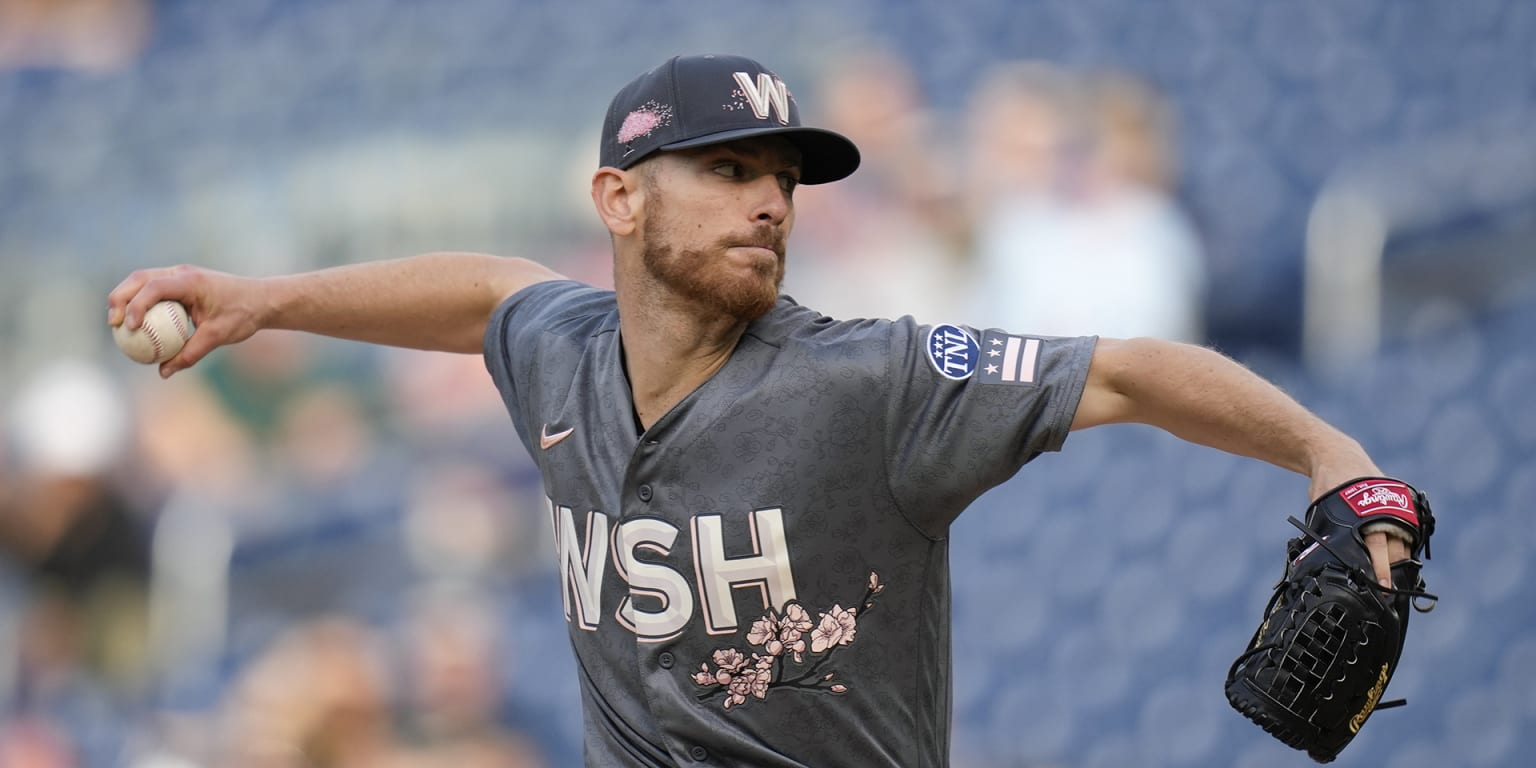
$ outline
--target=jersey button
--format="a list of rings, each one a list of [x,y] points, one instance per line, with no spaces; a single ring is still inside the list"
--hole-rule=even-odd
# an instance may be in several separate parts
[[[661,667],[665,669],[670,669],[674,666],[675,658],[671,652],[661,652],[658,657],[658,662]]]
[[[694,746],[689,749],[689,754],[692,759],[699,762],[706,760],[709,756],[707,750],[701,746]]]
[[[652,488],[648,485],[640,485],[637,490],[637,495],[642,502],[648,502],[652,499],[653,493]]]

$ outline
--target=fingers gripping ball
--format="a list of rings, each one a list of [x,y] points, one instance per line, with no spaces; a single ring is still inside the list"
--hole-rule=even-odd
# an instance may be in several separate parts
[[[1427,558],[1435,522],[1426,497],[1407,483],[1386,478],[1359,478],[1324,495],[1308,511],[1306,524],[1290,519],[1304,534],[1289,541],[1286,571],[1249,646],[1232,664],[1225,686],[1227,698],[1233,707],[1279,740],[1321,762],[1330,762],[1351,741],[1374,710],[1400,704],[1380,700],[1401,656],[1411,609],[1428,611],[1434,603],[1420,576],[1420,552]],[[1361,530],[1381,525],[1397,526],[1409,541],[1410,558],[1392,565],[1393,588],[1377,584]]]
[[[176,301],[164,300],[155,304],[146,312],[139,329],[129,330],[126,321],[113,328],[113,338],[120,349],[130,358],[137,362],[145,364],[157,364],[170,359],[178,354],[195,330],[192,322],[184,306]]]

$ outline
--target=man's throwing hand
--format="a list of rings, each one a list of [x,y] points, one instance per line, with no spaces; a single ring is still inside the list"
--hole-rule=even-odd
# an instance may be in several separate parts
[[[176,301],[185,307],[196,328],[179,352],[159,365],[160,376],[166,377],[192,366],[217,347],[245,340],[260,329],[265,304],[262,281],[183,265],[174,267],[137,270],[130,275],[108,294],[108,325],[114,329],[121,325],[130,330],[138,330],[150,308],[162,300]]]

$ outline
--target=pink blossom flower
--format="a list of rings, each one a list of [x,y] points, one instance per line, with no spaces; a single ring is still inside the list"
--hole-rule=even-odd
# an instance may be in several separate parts
[[[708,665],[701,663],[701,671],[693,674],[692,678],[698,685],[705,686],[716,684],[716,677],[708,671]]]
[[[809,615],[802,606],[792,603],[786,606],[784,615],[781,619],[778,639],[787,649],[793,652],[796,663],[802,662],[806,644],[803,638],[804,634],[812,629],[814,624]]]
[[[755,673],[750,675],[751,679],[750,689],[753,696],[759,699],[764,699],[772,678],[771,670],[761,669]]]
[[[771,673],[765,670],[753,672],[748,672],[733,678],[728,686],[729,695],[726,702],[726,708],[744,703],[749,696],[761,699],[765,698]]]
[[[731,693],[736,694],[750,695],[755,677],[757,673],[750,673],[737,676],[732,680],[728,687]]]
[[[803,663],[803,655],[806,649],[807,645],[805,641],[798,638],[786,646],[792,653],[796,663]]]
[[[755,621],[752,625],[747,635],[748,642],[754,645],[761,645],[767,640],[775,635],[777,631],[778,624],[771,613]]]
[[[763,646],[765,651],[771,656],[776,657],[782,654],[785,645],[780,641],[776,639],[770,639]]]
[[[750,660],[737,649],[720,649],[715,651],[712,658],[716,665],[724,671],[733,673],[745,667]]]
[[[856,630],[855,610],[845,610],[839,605],[833,605],[832,610],[821,614],[821,620],[812,633],[811,652],[819,653],[837,645],[845,645],[853,641]]]
[[[841,694],[845,693],[848,689],[847,685],[841,684],[835,684],[828,689],[835,694]]]
[[[802,633],[810,630],[814,624],[808,612],[800,605],[796,603],[790,603],[785,607],[784,614],[780,622],[782,631],[791,631]]]
[[[844,645],[851,643],[855,638],[857,622],[856,618],[857,608],[852,608],[844,610],[835,605],[832,611],[832,615],[844,632],[840,643]]]

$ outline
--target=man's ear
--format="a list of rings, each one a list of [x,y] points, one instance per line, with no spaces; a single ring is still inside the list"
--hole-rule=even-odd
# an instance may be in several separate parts
[[[637,226],[637,217],[643,207],[644,195],[639,174],[610,167],[602,167],[594,175],[591,185],[591,194],[597,212],[613,236],[626,237],[634,233]]]

